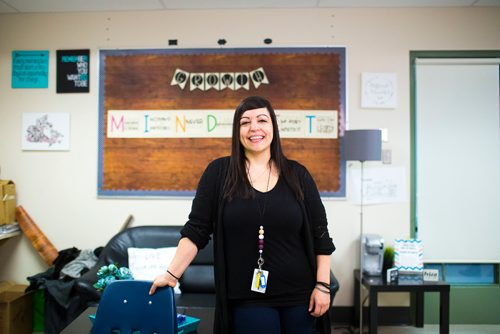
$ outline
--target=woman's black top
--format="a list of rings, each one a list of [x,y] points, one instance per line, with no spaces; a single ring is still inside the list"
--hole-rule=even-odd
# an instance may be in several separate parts
[[[307,257],[303,240],[304,223],[301,208],[287,184],[280,178],[273,189],[265,193],[255,190],[255,198],[246,199],[236,198],[225,205],[223,215],[224,240],[227,265],[227,271],[228,297],[234,305],[271,306],[308,305],[312,287],[315,281]],[[269,271],[266,293],[251,291],[251,287],[254,269],[258,268],[257,261],[259,256],[258,247],[259,226],[264,228],[263,270]]]
[[[230,302],[228,292],[227,248],[224,244],[226,240],[223,219],[224,208],[229,203],[223,199],[223,189],[229,165],[230,157],[223,157],[213,161],[208,165],[199,182],[188,220],[181,232],[182,236],[190,239],[200,249],[206,246],[211,237],[213,237],[214,255],[214,268],[216,292],[216,303],[213,334],[231,334],[232,318]],[[299,179],[304,195],[304,200],[298,202],[301,209],[301,214],[303,221],[303,241],[310,272],[316,273],[316,255],[329,255],[336,249],[328,232],[328,224],[325,210],[315,183],[310,174],[305,167],[295,161],[289,160],[288,164]],[[316,319],[316,328],[323,334],[330,333],[331,329],[328,313]],[[270,272],[270,281],[273,279]],[[310,287],[311,293],[314,287]],[[256,257],[252,257],[255,262]]]

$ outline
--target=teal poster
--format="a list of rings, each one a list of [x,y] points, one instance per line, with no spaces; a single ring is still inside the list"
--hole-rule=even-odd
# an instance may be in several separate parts
[[[12,88],[48,88],[48,73],[49,51],[12,51]]]

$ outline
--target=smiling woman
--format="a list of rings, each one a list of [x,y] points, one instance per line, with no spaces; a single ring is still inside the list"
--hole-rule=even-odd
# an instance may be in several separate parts
[[[276,114],[270,102],[260,96],[252,96],[244,99],[235,110],[232,129],[231,156],[217,159],[210,163],[201,177],[188,221],[181,232],[182,236],[177,251],[166,272],[156,277],[151,289],[153,294],[158,287],[175,285],[199,249],[203,248],[212,236],[216,247],[214,251],[217,303],[213,333],[243,334],[259,332],[294,334],[330,333],[329,309],[331,304],[330,285],[330,254],[336,249],[329,235],[326,213],[314,181],[306,168],[297,162],[287,159],[282,150]]]
[[[270,158],[270,146],[273,139],[273,127],[269,111],[265,108],[254,109],[246,111],[241,117],[240,122],[240,140],[245,150],[246,156],[258,154],[263,152],[268,161]]]

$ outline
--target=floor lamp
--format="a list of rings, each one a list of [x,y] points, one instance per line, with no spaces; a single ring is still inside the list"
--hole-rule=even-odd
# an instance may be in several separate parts
[[[361,176],[360,207],[360,265],[359,296],[360,300],[359,321],[359,332],[363,333],[363,311],[362,288],[363,270],[362,266],[363,246],[362,240],[363,236],[363,187],[364,183],[363,178],[364,161],[381,161],[381,130],[373,129],[364,129],[362,130],[346,130],[344,136],[344,160],[349,161],[359,161],[361,166]]]

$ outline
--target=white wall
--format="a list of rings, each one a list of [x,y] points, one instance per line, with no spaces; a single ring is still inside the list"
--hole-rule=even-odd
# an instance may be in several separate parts
[[[388,128],[389,140],[383,147],[392,150],[393,166],[404,167],[407,172],[408,203],[371,206],[364,209],[365,232],[381,233],[389,244],[395,237],[408,237],[410,232],[409,174],[410,166],[410,121],[409,50],[475,50],[500,49],[500,8],[433,8],[429,9],[331,9],[257,10],[135,12],[60,14],[0,15],[0,178],[15,180],[18,191],[18,204],[23,206],[59,251],[73,246],[83,249],[104,245],[119,229],[129,213],[135,216],[134,225],[159,224],[184,224],[192,200],[146,199],[98,199],[96,195],[97,177],[98,65],[98,50],[102,48],[166,48],[168,39],[178,39],[180,47],[217,47],[216,41],[222,37],[228,41],[227,47],[264,46],[262,40],[267,37],[273,38],[273,46],[295,46],[334,45],[347,47],[348,95],[349,128]],[[325,200],[331,231],[338,249],[332,258],[332,265],[342,286],[334,305],[343,306],[353,305],[352,270],[358,266],[359,207],[353,204],[349,197],[345,200]],[[21,120],[23,112],[68,112],[71,116],[71,150],[67,152],[21,152]],[[55,50],[91,48],[90,94],[55,94]],[[0,278],[26,283],[26,277],[44,271],[48,268],[24,235],[0,244]],[[49,89],[11,89],[11,50],[50,50]],[[389,72],[398,74],[398,108],[391,110],[365,110],[360,108],[360,78],[362,72]],[[367,168],[382,165],[378,163],[368,163]]]

